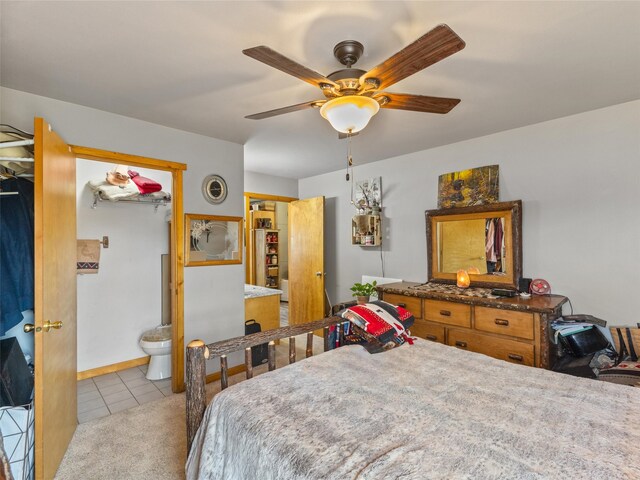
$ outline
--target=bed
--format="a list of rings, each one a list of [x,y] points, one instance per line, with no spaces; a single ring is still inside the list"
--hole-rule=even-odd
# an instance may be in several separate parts
[[[186,467],[187,479],[388,479],[473,478],[492,479],[515,478],[529,479],[566,478],[639,479],[640,471],[640,389],[579,378],[510,363],[419,339],[415,343],[372,355],[359,345],[344,346],[264,374],[220,392],[207,408],[196,434],[192,425],[189,440],[192,445]],[[193,386],[201,388],[191,375],[187,403],[194,404]],[[212,343],[212,355],[222,351]],[[208,348],[198,343],[201,354]],[[325,320],[325,327],[336,321]]]

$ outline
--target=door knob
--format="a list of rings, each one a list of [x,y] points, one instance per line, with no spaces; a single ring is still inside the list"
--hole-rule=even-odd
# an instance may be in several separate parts
[[[30,323],[26,323],[25,325],[24,323],[23,330],[26,334],[27,333],[33,332],[34,330],[39,331],[39,330],[35,328],[35,325]]]
[[[48,332],[51,328],[56,329],[61,329],[63,325],[63,321],[59,321],[53,322],[45,321],[45,322],[42,327],[45,332]]]
[[[320,271],[316,272],[316,276],[320,277],[322,276],[322,272],[318,272]]]

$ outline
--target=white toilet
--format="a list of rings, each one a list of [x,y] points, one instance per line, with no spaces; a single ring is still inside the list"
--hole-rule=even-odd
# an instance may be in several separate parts
[[[143,351],[150,356],[150,361],[147,372],[146,378],[150,380],[159,380],[171,377],[171,349],[172,325],[165,325],[154,328],[143,333],[140,339],[139,344]]]

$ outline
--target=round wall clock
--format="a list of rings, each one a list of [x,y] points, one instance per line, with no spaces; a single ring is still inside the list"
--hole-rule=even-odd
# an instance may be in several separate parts
[[[225,180],[220,175],[209,175],[204,180],[202,186],[203,195],[208,202],[212,204],[218,204],[223,202],[226,198],[228,192]]]

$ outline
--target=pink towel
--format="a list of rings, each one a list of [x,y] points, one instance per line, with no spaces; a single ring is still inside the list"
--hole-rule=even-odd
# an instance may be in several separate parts
[[[141,194],[148,194],[157,192],[161,190],[162,188],[161,184],[153,180],[146,177],[140,176],[139,173],[131,170],[129,170],[128,173],[131,179],[136,185]]]

